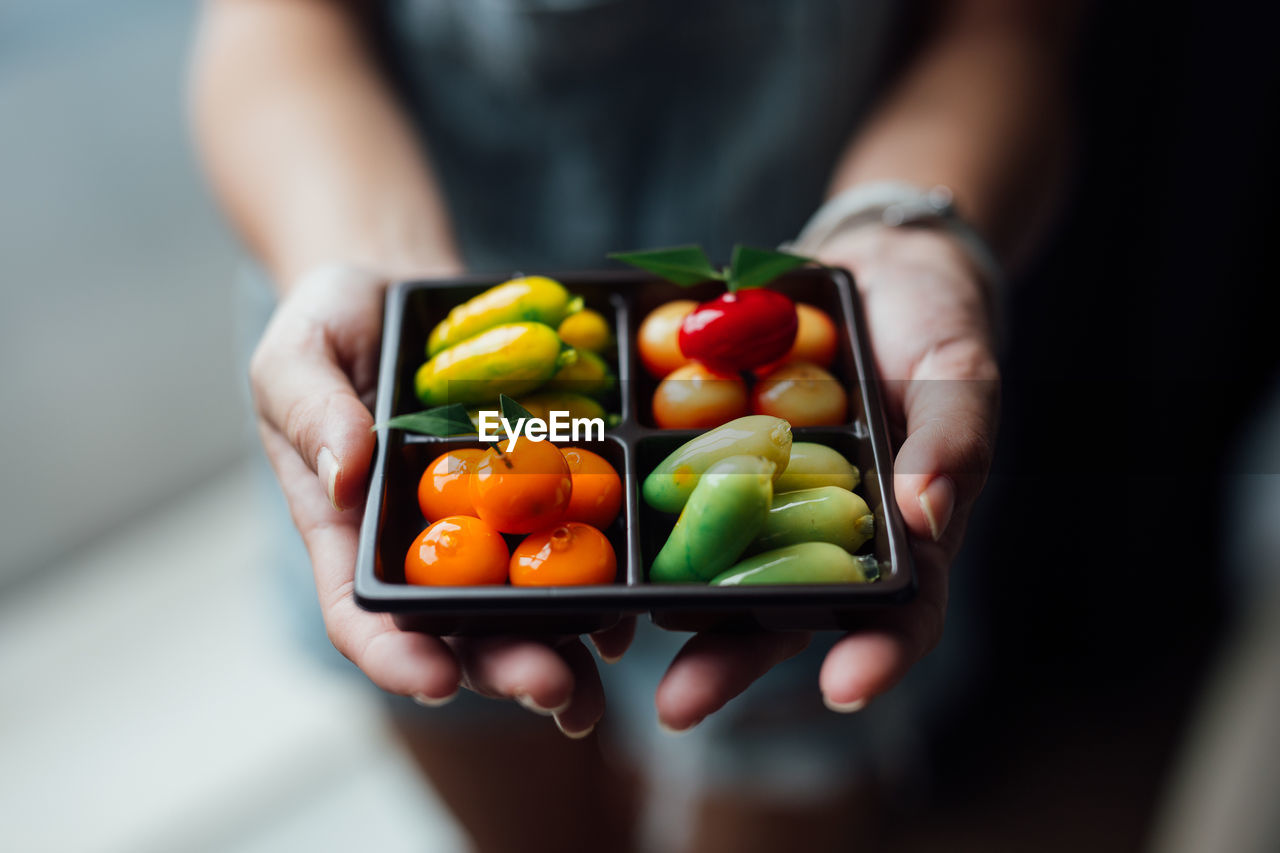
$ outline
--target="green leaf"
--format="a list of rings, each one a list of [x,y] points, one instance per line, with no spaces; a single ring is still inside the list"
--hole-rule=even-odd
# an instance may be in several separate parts
[[[374,425],[374,431],[383,426],[393,429],[398,429],[435,436],[466,435],[476,433],[476,429],[468,416],[466,407],[461,403],[437,407],[419,412],[393,417],[383,424]]]
[[[775,250],[761,249],[737,244],[734,250],[728,276],[728,289],[732,291],[763,286],[790,270],[812,263],[813,259]]]
[[[681,286],[690,286],[709,280],[724,280],[724,273],[712,266],[704,250],[696,245],[682,246],[634,252],[610,253],[608,257],[648,271]]]
[[[533,417],[531,413],[512,398],[504,394],[500,394],[499,400],[501,417],[505,418],[512,424],[516,424],[518,420],[523,418],[527,421]]]

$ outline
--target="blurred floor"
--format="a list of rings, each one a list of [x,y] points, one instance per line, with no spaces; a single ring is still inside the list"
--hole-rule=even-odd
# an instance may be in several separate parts
[[[300,657],[277,614],[264,562],[269,531],[257,510],[260,487],[248,465],[235,468],[144,521],[98,540],[43,576],[21,584],[0,602],[0,815],[0,849],[31,851],[307,851],[319,849],[377,849],[383,851],[450,851],[462,847],[451,820],[387,737],[373,692],[353,679],[329,673]]]
[[[259,505],[261,472],[238,466],[143,522],[122,530],[12,590],[0,603],[0,849],[31,851],[280,851],[371,849],[383,851],[450,851],[464,849],[452,820],[387,735],[374,693],[361,682],[319,668],[292,643],[265,560],[271,531]],[[936,791],[915,791],[914,804],[889,806],[889,825],[863,839],[867,849],[1020,851],[1141,850],[1191,684],[1169,691],[1168,678],[1142,679],[1115,694],[1055,690],[986,709],[952,735],[957,744],[941,756]]]

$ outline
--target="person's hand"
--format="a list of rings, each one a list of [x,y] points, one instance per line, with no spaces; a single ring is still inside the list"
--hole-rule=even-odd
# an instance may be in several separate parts
[[[862,228],[831,239],[820,255],[823,262],[852,269],[863,300],[867,325],[895,441],[902,439],[895,461],[894,494],[910,536],[918,579],[918,595],[908,604],[841,638],[827,654],[819,678],[824,701],[833,710],[851,712],[890,688],[940,640],[947,606],[947,569],[962,541],[970,510],[985,481],[991,459],[999,405],[999,374],[993,350],[989,297],[963,250],[948,235],[932,229]],[[659,685],[655,699],[660,721],[669,728],[684,731],[718,709],[776,664],[800,652],[810,640],[804,631],[739,635],[697,634],[685,644]]]
[[[580,737],[588,733],[604,712],[604,696],[592,656],[577,637],[545,642],[513,637],[450,640],[397,629],[389,614],[362,611],[353,600],[353,581],[359,529],[370,461],[375,447],[370,409],[375,391],[386,279],[363,270],[333,265],[304,275],[278,306],[252,359],[250,372],[261,437],[311,559],[318,596],[328,634],[335,647],[383,689],[433,705],[447,701],[462,686],[491,697],[515,699],[531,710],[552,715],[565,734]],[[618,659],[631,641],[633,620],[592,637],[603,658]]]

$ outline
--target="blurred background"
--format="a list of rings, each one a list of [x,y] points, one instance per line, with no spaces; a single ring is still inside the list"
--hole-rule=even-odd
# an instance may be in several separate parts
[[[6,0],[0,8],[0,465],[0,848],[12,850],[301,850],[356,846],[389,850],[460,850],[458,830],[385,733],[375,697],[356,682],[319,670],[298,651],[274,604],[267,565],[274,517],[264,510],[230,304],[241,256],[201,186],[186,137],[181,89],[195,5],[164,0]],[[1268,801],[1280,787],[1280,662],[1280,454],[1273,285],[1278,85],[1267,32],[1229,4],[1180,4],[1151,16],[1098,3],[1080,46],[1077,177],[1054,239],[1010,302],[1006,344],[1007,414],[995,471],[965,566],[964,593],[981,602],[987,664],[932,751],[934,772],[894,804],[887,847],[926,850],[1273,850],[1280,831]]]
[[[203,187],[190,150],[183,105],[185,63],[197,5],[167,0],[4,0],[0,12],[0,468],[0,793],[0,849],[36,851],[459,849],[451,821],[384,733],[377,698],[357,680],[322,670],[298,650],[267,569],[277,515],[264,510],[266,483],[249,461],[256,448],[235,340],[233,285],[243,260]]]

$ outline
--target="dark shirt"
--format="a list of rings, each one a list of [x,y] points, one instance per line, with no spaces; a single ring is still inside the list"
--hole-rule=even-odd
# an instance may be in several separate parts
[[[473,269],[498,270],[601,266],[608,251],[698,242],[723,262],[735,242],[770,246],[793,236],[821,202],[835,162],[872,95],[902,3],[889,0],[395,0],[386,5],[385,34],[391,66],[441,179],[466,262]]]

